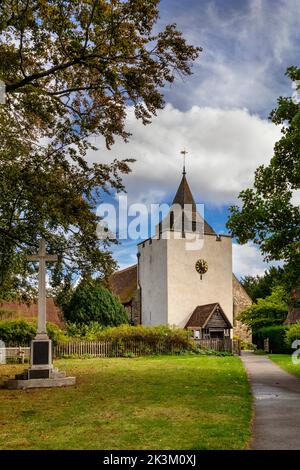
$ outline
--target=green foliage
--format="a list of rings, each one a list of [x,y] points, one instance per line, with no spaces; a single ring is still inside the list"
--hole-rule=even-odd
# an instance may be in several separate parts
[[[90,322],[96,322],[103,327],[110,326],[116,326],[121,324],[128,323],[128,316],[126,310],[116,296],[115,296],[99,282],[90,281],[88,282],[82,282],[74,291],[70,299],[69,303],[64,305],[63,309],[64,317],[67,322],[74,323],[81,325],[86,325],[92,323]],[[93,323],[92,327],[92,331],[99,328]]]
[[[153,327],[140,325],[136,326],[122,325],[116,328],[108,328],[104,330],[97,335],[97,340],[109,340],[114,342],[120,340],[124,341],[128,340],[145,342],[151,345],[155,345],[161,341],[165,344],[181,347],[182,346],[189,349],[193,343],[190,339],[189,334],[186,330],[178,328],[173,328],[166,325],[152,326]]]
[[[16,320],[0,320],[0,340],[4,341],[6,346],[29,345],[34,338],[36,334],[37,326],[36,321],[27,321],[23,319]],[[47,322],[47,332],[54,345],[59,341],[61,341],[65,339],[64,333],[54,324]]]
[[[21,319],[19,320],[0,320],[0,339],[4,342],[6,346],[23,345],[29,345],[31,340],[33,339],[36,333],[36,325]]]
[[[242,339],[241,344],[241,350],[254,350],[256,349],[256,345],[250,342],[246,341],[243,341]]]
[[[241,279],[241,283],[253,301],[256,302],[258,298],[264,298],[270,295],[273,287],[278,285],[282,285],[284,281],[284,269],[280,267],[275,267],[273,266],[266,270],[262,276],[246,276]]]
[[[243,311],[238,317],[238,319],[251,328],[254,335],[260,328],[265,326],[282,324],[286,318],[288,311],[288,306],[286,301],[287,295],[285,289],[281,286],[277,286],[272,289],[271,295],[270,295],[263,299],[257,299],[257,303],[252,304],[249,308]]]
[[[232,353],[228,351],[217,351],[212,349],[204,348],[197,348],[193,350],[192,353],[202,356],[209,356],[226,357],[233,356],[233,353]]]
[[[266,351],[265,351],[262,349],[255,349],[254,352],[255,355],[265,355],[267,354]]]
[[[296,322],[298,323],[288,325],[288,327],[286,331],[286,334],[285,339],[287,347],[291,348],[292,346],[293,341],[297,339],[300,340],[300,321]]]
[[[52,340],[53,344],[54,345],[55,345],[59,342],[66,341],[67,338],[65,332],[60,329],[57,325],[50,322],[47,322],[47,333],[50,339]]]
[[[283,260],[287,262],[287,266],[290,272],[289,277],[290,288],[297,284],[299,289],[300,275],[299,271],[300,261],[299,241],[300,237],[300,215],[299,208],[292,201],[293,193],[300,189],[300,108],[299,104],[294,103],[292,98],[279,97],[277,108],[271,112],[270,118],[274,124],[281,126],[282,137],[275,145],[274,154],[268,166],[259,166],[255,173],[254,186],[241,192],[239,196],[242,202],[242,208],[235,206],[231,207],[231,215],[227,225],[240,244],[251,241],[258,245],[268,260]],[[300,79],[300,69],[296,67],[289,67],[285,73],[292,81]]]
[[[190,351],[194,349],[194,343],[191,339],[188,331],[183,329],[170,327],[165,325],[157,326],[138,326],[122,325],[115,327],[103,328],[96,323],[92,323],[88,325],[80,325],[68,324],[67,331],[69,338],[91,341],[107,341],[111,343],[113,347],[117,346],[120,354],[124,349],[124,355],[127,354],[126,349],[134,344],[139,343],[139,350],[144,354],[154,354],[158,349],[161,353],[174,352],[179,352],[183,350],[188,350]]]
[[[103,330],[104,328],[99,322],[92,321],[87,324],[71,323],[67,323],[66,328],[66,335],[70,338],[79,339],[83,339],[86,341],[94,341]]]
[[[288,327],[284,325],[278,325],[274,326],[269,326],[261,328],[256,334],[256,342],[258,349],[264,349],[264,340],[268,338],[269,340],[269,346],[270,352],[275,353],[287,353],[291,350],[287,345],[285,340]]]
[[[96,271],[103,277],[108,276],[116,266],[108,247],[112,241],[108,236],[100,243],[96,232],[100,219],[94,210],[106,191],[123,191],[122,176],[130,171],[131,159],[103,162],[99,152],[95,163],[89,163],[86,152],[96,151],[95,137],[103,137],[108,148],[114,143],[115,135],[127,140],[130,134],[125,130],[126,109],[129,103],[134,108],[136,117],[146,125],[164,104],[162,92],[164,85],[173,82],[177,74],[186,76],[191,74],[191,64],[198,56],[201,49],[188,45],[174,24],[168,25],[160,33],[156,26],[159,14],[157,0],[112,1],[68,0],[19,1],[1,0],[0,5],[0,79],[6,85],[6,103],[0,107],[0,298],[10,299],[17,296],[22,300],[32,299],[36,293],[32,280],[36,279],[36,268],[27,262],[26,255],[37,250],[37,239],[42,236],[46,240],[49,251],[58,253],[59,261],[52,269],[51,286],[55,288],[79,275],[84,276]]]

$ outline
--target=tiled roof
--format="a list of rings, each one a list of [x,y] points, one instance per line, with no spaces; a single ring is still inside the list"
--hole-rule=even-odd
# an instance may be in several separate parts
[[[114,294],[118,296],[121,302],[124,303],[130,302],[137,287],[137,265],[134,265],[116,272],[112,274],[109,280],[109,284],[110,288]]]
[[[204,328],[210,318],[217,307],[219,307],[219,310],[228,326],[228,328],[232,328],[232,327],[224,312],[219,304],[220,303],[213,303],[204,305],[201,306],[197,306],[188,321],[185,327],[186,328],[190,327],[191,328],[195,328],[197,327]]]
[[[29,305],[17,302],[7,302],[3,301],[0,305],[0,310],[5,311],[5,314],[2,319],[9,319],[26,318],[28,319],[37,318],[38,314],[38,303],[33,303]],[[55,324],[60,327],[64,326],[63,314],[59,307],[55,305],[54,300],[48,296],[46,299],[46,313],[47,321]]]
[[[193,216],[197,211],[196,204],[193,197],[192,193],[186,178],[185,174],[183,174],[183,176],[175,196],[172,204],[179,204],[183,209],[184,205],[190,205],[192,206]],[[216,234],[212,227],[204,220],[204,233],[206,234],[210,234],[214,235]]]

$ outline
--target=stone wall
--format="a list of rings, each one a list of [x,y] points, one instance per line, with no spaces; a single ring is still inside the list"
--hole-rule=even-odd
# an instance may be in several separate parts
[[[248,327],[236,319],[239,314],[244,310],[252,305],[252,301],[246,291],[238,280],[234,274],[232,275],[233,282],[233,335],[238,338],[244,341],[248,342],[252,342],[252,332],[248,328]]]

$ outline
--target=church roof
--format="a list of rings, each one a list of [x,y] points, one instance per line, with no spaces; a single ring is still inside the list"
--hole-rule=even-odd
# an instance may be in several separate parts
[[[109,279],[109,286],[111,290],[115,295],[119,297],[121,303],[125,304],[131,301],[134,294],[137,288],[137,264],[134,265],[116,272],[111,275]]]
[[[204,305],[200,306],[197,306],[186,324],[185,328],[198,328],[196,327],[204,328],[217,308],[218,308],[228,328],[232,328],[232,326],[224,312],[219,303],[213,303]]]
[[[196,204],[194,199],[186,177],[185,172],[184,172],[179,186],[173,201],[172,205],[177,204],[179,204],[183,209],[184,205],[190,205],[192,206],[193,216],[197,211]],[[216,234],[212,227],[204,220],[204,232],[205,234],[209,234],[216,235]]]

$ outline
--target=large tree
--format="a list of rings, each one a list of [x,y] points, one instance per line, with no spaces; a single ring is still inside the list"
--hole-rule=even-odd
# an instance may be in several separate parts
[[[54,270],[53,283],[58,284],[66,275],[69,279],[74,272],[86,276],[97,270],[104,277],[115,267],[105,241],[102,247],[96,237],[96,226],[99,221],[95,214],[94,208],[102,193],[110,189],[123,190],[121,175],[130,171],[128,161],[114,161],[110,164],[96,163],[90,164],[85,157],[91,147],[91,136],[103,135],[108,148],[113,144],[115,135],[127,140],[129,136],[125,129],[126,106],[134,106],[136,117],[146,124],[164,104],[162,89],[166,83],[172,83],[177,75],[190,75],[191,62],[197,58],[200,49],[187,44],[174,23],[158,33],[152,33],[158,18],[158,0],[2,0],[0,7],[0,78],[6,85],[6,103],[0,107],[0,299],[22,293],[27,295],[32,284],[27,279],[32,270],[25,262],[25,254],[36,249],[38,237],[43,236],[49,248],[60,254],[60,261]]]
[[[291,287],[299,284],[300,272],[300,216],[299,207],[293,202],[293,198],[300,189],[300,106],[298,101],[293,98],[279,97],[277,108],[271,112],[270,118],[274,124],[281,126],[282,137],[275,145],[274,154],[268,166],[262,165],[256,169],[253,187],[246,189],[240,193],[239,197],[242,202],[242,207],[235,206],[231,207],[231,214],[227,226],[240,243],[251,241],[258,245],[267,260],[282,260],[286,263],[285,272]],[[289,67],[286,72],[287,76],[297,83],[300,78],[300,69],[295,67]]]
[[[259,275],[253,276],[248,275],[242,278],[241,282],[248,294],[251,298],[253,302],[256,302],[258,298],[264,298],[270,295],[273,288],[277,286],[281,286],[285,285],[285,273],[283,268],[279,267],[272,266],[267,270],[265,270],[264,274],[260,276]]]

